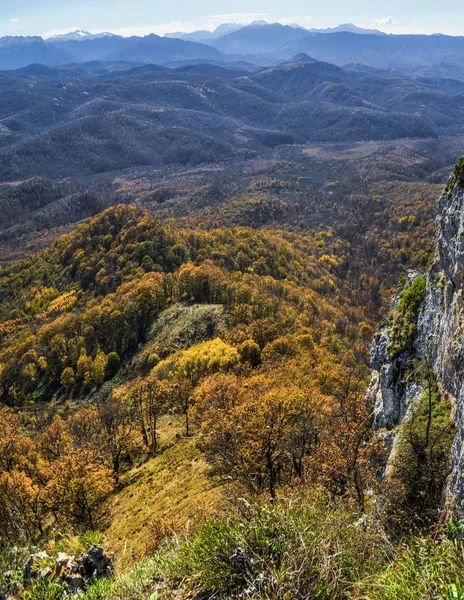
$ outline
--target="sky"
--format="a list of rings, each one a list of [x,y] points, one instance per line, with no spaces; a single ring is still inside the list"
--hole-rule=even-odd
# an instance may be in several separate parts
[[[150,33],[163,34],[176,31],[190,32],[199,29],[211,29],[224,22],[235,22],[245,24],[258,20],[288,24],[296,23],[306,27],[324,28],[350,22],[362,27],[379,29],[388,33],[443,33],[453,35],[464,35],[464,4],[455,0],[351,0],[285,0],[164,0],[0,0],[0,35],[39,35],[46,37],[79,29],[84,29],[93,32],[109,31],[122,35],[146,35]]]

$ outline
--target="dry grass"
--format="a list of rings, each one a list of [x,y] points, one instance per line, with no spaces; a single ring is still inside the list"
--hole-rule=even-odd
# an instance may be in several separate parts
[[[196,446],[195,437],[186,438],[182,436],[183,422],[177,419],[170,420],[166,417],[162,419],[160,428],[161,450],[157,456],[127,472],[122,478],[122,488],[113,494],[108,503],[108,525],[103,534],[105,548],[116,552],[116,565],[118,572],[132,565],[134,560],[143,556],[150,541],[150,525],[154,518],[164,519],[170,523],[174,523],[180,528],[188,527],[189,523],[200,516],[211,514],[223,502],[222,487],[217,485],[207,474],[208,467]]]

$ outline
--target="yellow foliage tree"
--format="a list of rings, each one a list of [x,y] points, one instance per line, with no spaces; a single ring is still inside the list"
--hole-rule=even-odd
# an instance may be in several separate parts
[[[98,455],[92,449],[82,448],[65,455],[50,465],[50,475],[46,490],[49,507],[53,510],[58,517],[78,526],[82,526],[94,529],[103,512],[104,501],[113,488],[111,470],[100,462]]]

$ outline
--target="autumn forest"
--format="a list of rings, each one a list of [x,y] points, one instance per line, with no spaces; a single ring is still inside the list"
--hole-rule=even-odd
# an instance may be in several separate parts
[[[464,138],[435,106],[417,117],[414,97],[441,93],[456,102],[462,83],[418,78],[347,70],[316,61],[243,72],[211,65],[114,71],[69,73],[4,72],[0,84],[0,333],[0,598],[55,600],[76,597],[88,600],[248,599],[259,600],[464,598],[464,552],[462,523],[445,517],[442,498],[448,476],[454,428],[450,408],[428,363],[418,361],[406,376],[420,383],[425,395],[416,417],[403,430],[395,474],[385,477],[396,428],[375,426],[375,399],[367,392],[371,373],[369,351],[380,322],[392,328],[387,354],[392,359],[411,353],[428,269],[435,258],[437,202],[448,180],[447,195],[464,185],[458,162]],[[99,567],[89,579],[72,562],[93,547],[104,548],[112,567]],[[329,80],[336,97],[319,102],[300,96]],[[350,113],[355,86],[363,97],[359,114]],[[389,117],[393,92],[402,115]]]

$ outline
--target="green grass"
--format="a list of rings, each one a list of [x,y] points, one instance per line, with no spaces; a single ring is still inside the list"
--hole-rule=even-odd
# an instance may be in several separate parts
[[[355,526],[359,515],[346,510],[341,504],[331,502],[326,496],[317,490],[313,490],[311,496],[282,502],[272,507],[243,501],[237,503],[235,513],[226,519],[206,520],[187,538],[181,539],[156,558],[152,589],[160,592],[161,597],[177,597],[166,595],[166,590],[178,589],[186,597],[188,593],[196,593],[205,598],[232,598],[247,597],[261,599],[290,600],[294,598],[337,599],[347,598],[354,585],[375,567],[376,556],[380,560],[373,531]]]
[[[139,560],[123,573],[118,573],[115,579],[95,581],[80,598],[84,600],[176,600],[197,597],[206,600],[229,600],[243,598],[257,600],[462,600],[464,591],[464,561],[463,524],[455,523],[424,538],[412,537],[394,545],[386,538],[375,519],[358,514],[340,501],[335,502],[318,489],[308,489],[304,494],[272,504],[259,504],[241,500],[228,509],[229,517],[204,519],[188,533],[174,535],[164,541],[152,556]],[[19,596],[24,600],[61,600],[66,597],[64,587],[58,582],[37,581]]]
[[[464,547],[461,541],[446,538],[442,541],[434,539],[413,539],[411,543],[396,552],[395,557],[380,574],[368,578],[360,585],[357,597],[372,600],[461,600],[464,596]]]
[[[462,526],[451,527],[437,535],[406,540],[396,546],[387,540],[372,518],[365,517],[361,523],[357,514],[340,503],[335,503],[315,489],[308,494],[271,506],[243,503],[228,519],[205,520],[187,537],[175,537],[151,558],[141,561],[133,569],[111,583],[100,583],[85,596],[85,600],[149,600],[155,592],[162,599],[177,599],[197,596],[206,599],[303,600],[461,600],[464,589],[464,546],[462,540]]]

